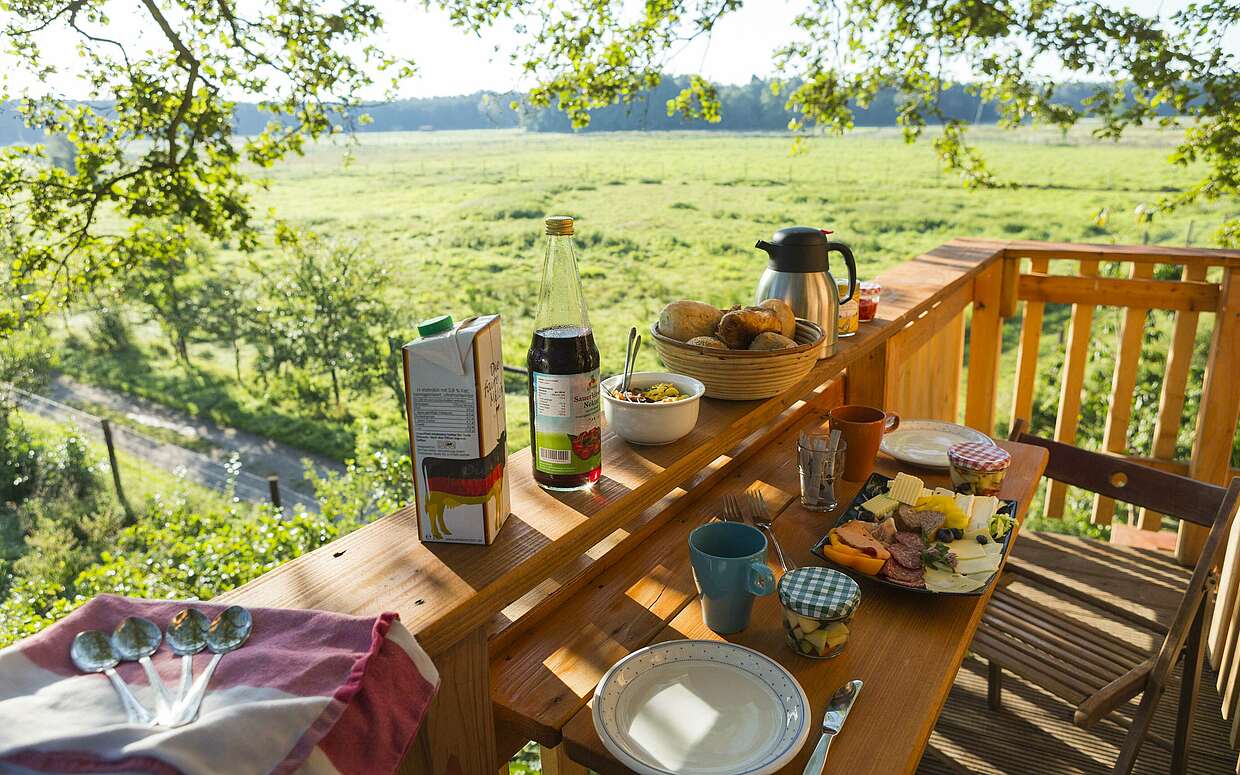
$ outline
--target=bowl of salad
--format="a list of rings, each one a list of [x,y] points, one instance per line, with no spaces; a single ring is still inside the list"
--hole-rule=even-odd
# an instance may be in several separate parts
[[[706,390],[704,384],[694,378],[667,372],[633,372],[628,393],[620,390],[624,375],[616,375],[603,380],[600,387],[604,414],[608,426],[619,436],[630,443],[642,445],[662,445],[678,441],[694,429],[698,418],[700,400]]]

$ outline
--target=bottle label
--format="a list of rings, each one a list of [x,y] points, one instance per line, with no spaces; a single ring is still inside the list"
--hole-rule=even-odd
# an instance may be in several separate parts
[[[534,401],[535,456],[534,462],[536,470],[550,474],[573,474],[590,472],[601,464],[601,440],[599,370],[572,375],[532,373]]]

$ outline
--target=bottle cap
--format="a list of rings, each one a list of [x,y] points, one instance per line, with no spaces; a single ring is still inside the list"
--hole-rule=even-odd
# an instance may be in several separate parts
[[[450,315],[440,315],[423,321],[417,324],[417,328],[418,332],[421,337],[428,337],[440,333],[451,330],[454,324]]]
[[[574,222],[572,216],[547,216],[545,219],[545,231],[548,236],[566,236],[574,234]]]

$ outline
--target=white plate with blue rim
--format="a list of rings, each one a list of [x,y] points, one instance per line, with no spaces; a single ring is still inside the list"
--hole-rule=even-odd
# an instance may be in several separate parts
[[[703,640],[678,640],[659,643],[634,652],[611,667],[598,683],[593,700],[593,722],[604,746],[620,763],[641,775],[762,775],[775,772],[792,760],[804,744],[810,731],[810,709],[805,691],[788,671],[767,656],[738,644]]]
[[[977,442],[995,446],[994,441],[988,436],[972,428],[952,423],[932,420],[902,420],[896,429],[884,435],[880,444],[881,451],[900,461],[928,468],[949,469],[947,450],[956,444],[964,442]]]

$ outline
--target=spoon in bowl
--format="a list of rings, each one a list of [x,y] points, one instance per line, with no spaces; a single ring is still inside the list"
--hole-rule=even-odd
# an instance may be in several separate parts
[[[211,623],[206,638],[207,647],[215,654],[203,674],[195,681],[188,695],[178,704],[178,708],[170,726],[181,726],[193,720],[197,714],[212,675],[224,655],[243,646],[250,636],[253,626],[252,616],[248,610],[240,606],[230,606],[218,615]]]
[[[621,392],[627,394],[630,384],[632,371],[635,360],[634,343],[637,336],[637,327],[631,327],[628,338],[621,387]]]
[[[129,722],[150,725],[153,721],[151,715],[134,696],[124,681],[114,669],[120,660],[106,634],[97,630],[79,632],[75,637],[70,649],[71,660],[79,670],[89,673],[103,673],[109,678],[126,711]]]
[[[193,656],[207,647],[207,635],[211,622],[202,612],[195,608],[189,607],[177,613],[168,625],[166,637],[172,652],[181,657],[181,665],[180,678],[173,708],[173,713],[185,699],[190,690],[193,678]]]
[[[156,721],[162,723],[170,718],[172,701],[167,689],[151,661],[150,656],[158,650],[163,638],[162,632],[156,624],[148,619],[137,617],[127,617],[114,630],[111,640],[112,647],[123,661],[136,661],[141,664],[156,695]]]

